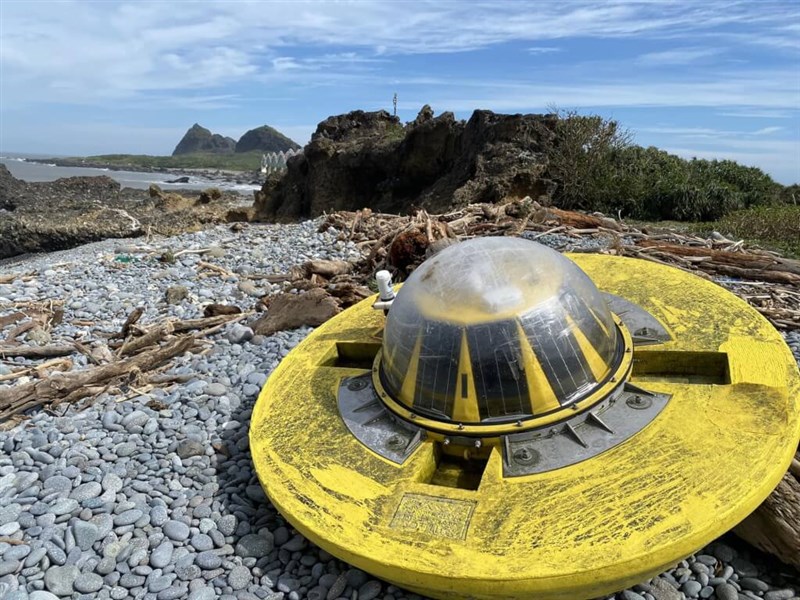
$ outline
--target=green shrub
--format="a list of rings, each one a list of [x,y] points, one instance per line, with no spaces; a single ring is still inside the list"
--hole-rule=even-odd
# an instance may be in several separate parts
[[[774,248],[795,256],[800,256],[800,205],[788,204],[781,205],[764,205],[730,213],[709,226],[730,238],[743,239],[757,243],[770,248]]]
[[[732,212],[754,206],[778,204],[791,198],[800,199],[798,193],[788,194],[764,172],[757,168],[743,166],[729,160],[684,159],[653,147],[646,148],[632,144],[631,135],[614,121],[599,117],[557,112],[556,135],[552,147],[547,149],[549,163],[546,176],[557,183],[553,204],[562,208],[602,212],[636,219],[651,220],[712,221]]]

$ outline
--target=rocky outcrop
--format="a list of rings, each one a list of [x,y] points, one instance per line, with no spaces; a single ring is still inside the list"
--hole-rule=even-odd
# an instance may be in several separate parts
[[[255,209],[257,218],[265,220],[286,220],[318,215],[335,210],[358,210],[367,206],[377,211],[406,213],[413,208],[424,208],[433,212],[443,212],[451,208],[477,202],[494,202],[527,196],[537,199],[552,193],[554,185],[543,176],[547,166],[547,152],[554,142],[557,117],[553,115],[504,115],[482,110],[475,111],[467,122],[456,120],[452,113],[446,112],[438,116],[426,104],[414,121],[405,125],[385,111],[371,112],[357,111],[329,118],[319,124],[303,154],[287,160],[287,173],[270,177],[256,196]]]
[[[219,134],[214,134],[209,130],[195,123],[186,133],[175,148],[172,154],[173,156],[194,153],[204,153],[227,154],[234,152],[236,145],[236,141],[229,137],[225,137]]]
[[[270,152],[285,152],[289,150],[296,150],[300,149],[300,145],[273,128],[267,125],[262,126],[248,131],[236,142],[235,153],[241,153],[253,151]]]
[[[89,242],[110,238],[133,237],[147,232],[170,234],[199,228],[206,223],[225,222],[237,219],[237,201],[232,197],[221,196],[217,190],[198,192],[194,198],[163,192],[155,185],[151,191],[121,188],[118,182],[108,177],[72,177],[49,182],[28,183],[14,178],[4,165],[0,165],[0,259],[21,254],[65,249]]]

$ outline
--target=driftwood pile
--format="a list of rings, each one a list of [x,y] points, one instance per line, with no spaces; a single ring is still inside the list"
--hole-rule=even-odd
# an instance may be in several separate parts
[[[0,327],[23,321],[8,332],[0,342],[0,359],[18,357],[50,359],[36,366],[21,368],[0,377],[0,383],[10,384],[0,387],[0,427],[12,427],[33,409],[58,410],[59,406],[94,398],[103,393],[121,394],[122,399],[147,393],[155,387],[182,382],[189,378],[164,373],[172,359],[186,352],[202,352],[207,345],[202,339],[232,322],[244,319],[253,313],[217,316],[188,320],[164,320],[141,328],[136,325],[143,312],[139,307],[131,313],[120,331],[113,335],[91,341],[71,340],[41,345],[22,345],[17,338],[38,327],[49,339],[49,328],[64,315],[59,304],[23,303],[15,306],[14,311],[0,318]],[[73,370],[74,363],[69,355],[85,354],[92,366],[85,369]]]
[[[555,233],[567,240],[560,249],[578,252],[592,252],[635,257],[679,268],[716,281],[746,300],[779,329],[800,330],[800,260],[784,258],[777,253],[727,239],[716,233],[709,238],[667,229],[635,227],[598,214],[592,215],[543,207],[527,198],[504,205],[480,204],[442,215],[430,215],[423,211],[407,216],[374,213],[367,209],[357,212],[338,212],[327,216],[320,229],[334,228],[340,232],[339,239],[355,242],[365,255],[356,271],[366,277],[381,269],[390,269],[401,280],[424,259],[452,242],[482,236],[523,235],[532,240]],[[576,242],[585,237],[599,238],[602,243],[588,250],[579,246],[573,248],[568,240],[572,237]]]

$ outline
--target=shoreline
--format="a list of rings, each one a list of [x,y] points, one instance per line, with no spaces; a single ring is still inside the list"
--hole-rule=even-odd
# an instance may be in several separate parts
[[[22,158],[24,162],[67,168],[86,168],[113,171],[120,171],[144,173],[160,173],[172,175],[176,177],[191,176],[200,177],[214,181],[223,181],[243,185],[254,184],[263,184],[262,174],[257,170],[247,170],[243,171],[228,169],[221,169],[205,167],[171,167],[147,166],[132,164],[123,165],[96,161],[86,161],[82,159],[70,158]]]

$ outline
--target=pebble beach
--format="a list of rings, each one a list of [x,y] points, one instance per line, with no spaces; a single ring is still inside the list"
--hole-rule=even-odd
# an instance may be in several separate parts
[[[250,413],[259,391],[279,361],[312,330],[304,328],[262,337],[240,322],[210,335],[204,352],[184,354],[173,360],[167,373],[184,376],[184,381],[138,394],[134,388],[123,394],[103,393],[90,401],[32,414],[31,418],[0,434],[0,600],[112,599],[267,600],[395,600],[420,598],[346,564],[305,540],[271,507],[255,475],[248,448]],[[248,311],[265,294],[278,288],[244,277],[256,273],[280,273],[311,259],[357,260],[361,254],[354,244],[337,241],[334,228],[319,234],[319,220],[290,225],[249,225],[235,233],[226,225],[168,238],[109,240],[56,253],[11,259],[0,263],[0,273],[37,274],[0,286],[0,316],[20,302],[63,301],[64,317],[48,334],[52,341],[77,340],[91,348],[107,335],[118,331],[133,308],[144,307],[141,323],[169,317],[183,319],[202,317],[204,305],[214,302],[234,304]],[[800,598],[800,574],[727,534],[658,577],[608,597],[625,600],[679,600],[683,598],[790,600]],[[0,378],[36,363],[28,358],[0,359]],[[211,260],[231,276],[200,276],[198,262]],[[536,240],[564,251],[575,239],[549,235]],[[785,337],[800,364],[800,333]],[[72,357],[77,368],[89,366],[90,358],[80,353]],[[186,291],[168,303],[166,291],[177,286]],[[156,260],[166,252],[176,256],[173,263]]]

